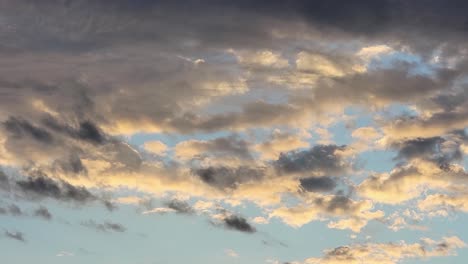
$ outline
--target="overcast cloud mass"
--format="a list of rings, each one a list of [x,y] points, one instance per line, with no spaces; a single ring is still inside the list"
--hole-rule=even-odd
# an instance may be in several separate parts
[[[468,217],[468,2],[428,0],[227,1],[73,0],[0,0],[0,246],[4,263],[145,263],[270,263],[319,264],[356,263],[468,263]]]

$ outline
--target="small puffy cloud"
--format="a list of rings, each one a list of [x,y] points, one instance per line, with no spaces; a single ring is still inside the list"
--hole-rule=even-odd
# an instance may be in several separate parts
[[[66,251],[61,251],[57,253],[56,256],[57,257],[74,257],[75,255],[74,253]]]
[[[369,220],[382,218],[384,215],[384,211],[372,211],[373,204],[370,200],[360,201],[354,201],[344,196],[336,195],[316,195],[312,198],[310,198],[308,202],[294,206],[285,206],[275,209],[270,213],[270,217],[277,217],[287,224],[294,227],[300,227],[312,221],[333,218],[341,218],[337,221],[331,221],[328,226],[331,228],[342,229],[349,229],[355,232],[359,232],[367,223]]]
[[[119,232],[121,233],[126,231],[126,228],[122,225],[121,224],[108,221],[106,221],[103,223],[98,223],[93,220],[89,219],[91,220],[83,221],[81,224],[82,226],[102,232]]]
[[[7,238],[14,240],[16,240],[22,242],[26,242],[26,240],[23,233],[18,231],[11,231],[5,230],[3,235]]]
[[[226,249],[225,252],[226,255],[232,258],[236,258],[239,257],[239,254],[235,251],[232,249]]]
[[[346,149],[346,146],[328,145],[316,145],[308,150],[292,151],[286,153],[282,153],[274,163],[275,167],[281,172],[286,173],[308,173],[313,175],[336,174],[344,173],[350,166],[349,162],[346,160],[343,154]]]
[[[144,149],[152,153],[158,154],[160,155],[165,153],[168,149],[167,145],[160,141],[156,141],[148,141],[143,144]]]
[[[143,211],[142,214],[164,214],[172,212],[179,214],[184,214],[188,215],[195,214],[199,208],[197,207],[198,208],[193,207],[185,201],[176,199],[172,199],[172,200],[164,202],[165,207],[159,207],[153,208],[149,210]]]
[[[220,166],[216,167],[212,167],[196,169],[193,173],[198,176],[202,182],[214,187],[221,189],[233,189],[238,187],[239,185],[251,182],[256,182],[260,180],[264,177],[264,171],[262,168],[238,167],[223,167]]]
[[[333,190],[337,185],[336,181],[329,177],[323,176],[321,177],[314,177],[304,178],[300,179],[300,185],[303,190],[312,192],[329,191]]]
[[[195,213],[195,211],[192,207],[191,205],[184,201],[174,199],[170,201],[165,203],[165,204],[168,208],[173,210],[177,213],[184,214],[191,214]]]
[[[228,229],[246,233],[255,233],[256,231],[255,227],[252,226],[244,217],[236,215],[226,215],[222,220],[222,222],[225,228]]]
[[[52,219],[52,215],[46,207],[42,206],[41,206],[34,211],[34,216],[36,216],[42,218],[46,220],[50,220]]]
[[[360,139],[371,140],[378,138],[380,135],[380,134],[375,128],[371,127],[360,127],[353,131],[351,134],[352,137]]]
[[[383,54],[387,54],[394,51],[393,50],[391,47],[390,47],[386,45],[373,45],[375,46],[370,46],[364,47],[359,50],[356,55],[364,59],[369,59],[376,56]]]
[[[283,133],[279,130],[275,130],[272,134],[268,140],[254,146],[254,149],[260,153],[262,159],[272,160],[277,158],[280,154],[284,152],[288,152],[295,149],[305,148],[309,146],[309,142],[308,142],[298,135],[292,135],[287,133]]]
[[[171,208],[165,207],[157,207],[159,208],[154,208],[149,210],[143,211],[142,214],[165,214],[171,212],[176,212],[176,210]]]
[[[263,67],[280,68],[284,68],[289,66],[288,60],[282,57],[280,53],[269,50],[253,51],[255,52],[247,51],[238,51],[230,50],[230,52],[234,54],[237,58],[240,63],[246,66],[251,67]]]

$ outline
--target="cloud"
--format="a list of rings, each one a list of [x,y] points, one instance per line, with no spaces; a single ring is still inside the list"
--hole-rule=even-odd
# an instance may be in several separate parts
[[[367,225],[368,221],[375,219],[379,219],[384,216],[384,212],[380,210],[373,210],[373,204],[371,200],[356,201],[341,195],[324,195],[314,194],[313,196],[309,197],[302,203],[292,206],[283,206],[272,210],[269,216],[279,218],[288,225],[298,228],[312,221],[321,219],[322,220],[333,218],[338,218],[338,221],[330,221],[327,227],[338,229],[349,229],[355,232],[360,232],[363,227]]]
[[[422,211],[431,213],[432,212],[436,212],[440,210],[449,211],[457,211],[468,212],[468,207],[467,203],[468,199],[468,194],[464,193],[456,193],[454,194],[432,194],[427,196],[423,199],[418,202],[418,208]]]
[[[57,253],[56,256],[57,257],[71,257],[75,256],[75,254],[71,252],[65,251],[61,251]]]
[[[308,150],[300,151],[293,151],[286,153],[281,153],[280,157],[274,163],[275,167],[280,171],[286,173],[306,173],[319,175],[335,173],[343,173],[349,168],[349,164],[345,161],[340,153],[346,149],[346,146],[326,145],[317,145]]]
[[[260,153],[263,159],[273,160],[277,158],[281,153],[290,151],[301,148],[305,148],[309,146],[309,142],[306,141],[297,135],[279,132],[281,131],[275,129],[268,140],[254,146],[254,149]]]
[[[16,205],[12,204],[8,207],[8,211],[9,211],[11,215],[15,216],[19,216],[23,215],[23,214],[22,210]]]
[[[117,232],[121,233],[126,231],[126,228],[122,225],[118,223],[114,223],[112,222],[106,221],[103,223],[97,223],[93,220],[89,219],[91,220],[83,221],[81,225],[98,231],[105,232]]]
[[[269,50],[255,51],[257,52],[242,51],[230,50],[237,58],[240,63],[248,67],[259,67],[284,68],[289,66],[288,60],[282,57],[280,53]]]
[[[372,175],[359,184],[357,188],[360,195],[382,203],[395,204],[399,203],[419,197],[424,191],[429,189],[434,190],[442,190],[451,191],[456,190],[455,186],[461,184],[465,187],[466,183],[465,178],[467,174],[463,167],[453,164],[441,166],[430,161],[418,160],[409,164],[396,167],[389,173],[378,174]]]
[[[24,180],[20,180],[16,181],[16,185],[20,191],[32,198],[36,197],[45,198],[53,198],[59,200],[66,201],[70,201],[82,203],[93,201],[98,199],[84,187],[76,187],[64,181],[60,180],[53,180],[44,176],[32,177],[30,176]]]
[[[231,188],[235,188],[239,185],[247,182],[256,181],[260,180],[263,176],[263,169],[258,169],[246,167],[230,168],[232,167],[209,167],[195,170],[194,173],[205,183],[211,186],[222,189]]]
[[[302,262],[291,262],[297,264],[320,264],[359,263],[380,264],[384,263],[392,264],[409,259],[424,259],[436,257],[456,255],[456,249],[465,248],[466,244],[456,236],[451,237],[444,237],[439,241],[434,241],[430,239],[423,239],[418,243],[408,244],[404,242],[394,243],[379,243],[357,244],[339,247],[325,251],[324,257],[318,258],[311,258],[307,259]]]
[[[155,214],[153,213],[160,214],[165,214],[171,212],[176,212],[176,210],[171,208],[165,207],[157,207],[159,208],[154,208],[149,210],[143,211],[142,214]]]
[[[168,149],[167,145],[160,141],[146,141],[143,146],[145,150],[156,154],[161,154],[165,153]]]
[[[10,117],[8,120],[3,123],[3,127],[7,130],[6,131],[16,138],[28,137],[33,139],[44,144],[50,144],[53,139],[51,135],[47,131],[37,127],[33,125],[26,120],[20,120],[14,117]]]
[[[382,128],[390,137],[398,139],[403,138],[430,137],[436,137],[453,131],[465,129],[468,125],[468,114],[466,111],[466,106],[460,106],[453,110],[440,111],[424,116],[404,116],[397,119]]]
[[[4,231],[4,236],[10,239],[16,240],[22,242],[26,242],[26,240],[23,233],[22,232],[14,231],[16,232],[11,232],[7,230]]]
[[[306,191],[313,191],[311,192],[318,191],[330,191],[334,189],[337,185],[337,184],[332,178],[326,177],[312,177],[308,178],[304,178],[300,179],[300,186]]]
[[[442,166],[443,165],[449,164],[462,159],[461,142],[456,139],[452,139],[449,136],[445,138],[441,137],[423,138],[418,138],[400,142],[396,142],[391,145],[398,150],[398,154],[396,158],[398,160],[403,160],[424,159],[432,161]]]
[[[185,214],[191,214],[195,213],[195,211],[187,202],[174,199],[166,203],[166,206],[170,209],[174,210],[176,213]]]
[[[349,3],[342,1],[210,1],[206,3],[187,1],[182,8],[172,1],[39,1],[7,1],[0,3],[0,166],[15,172],[7,175],[0,170],[0,190],[10,196],[36,201],[46,198],[78,203],[102,202],[111,212],[115,206],[108,200],[98,196],[103,190],[119,197],[129,189],[145,197],[164,197],[168,194],[207,201],[192,206],[181,200],[173,200],[156,209],[148,202],[144,214],[173,212],[191,214],[213,210],[215,202],[239,205],[251,201],[270,218],[277,217],[287,224],[297,228],[314,220],[326,220],[328,227],[358,232],[374,219],[382,220],[384,212],[373,209],[376,203],[407,205],[408,200],[420,198],[419,207],[423,212],[456,207],[463,212],[467,174],[462,164],[468,141],[464,130],[468,125],[468,96],[465,80],[467,69],[465,2],[457,1],[442,4],[435,1],[366,1]],[[363,152],[377,147],[396,152],[394,170],[378,173],[361,171],[355,159]],[[345,146],[331,144],[331,131],[337,142],[348,142],[349,136],[343,132],[323,128],[333,123],[339,127],[349,116],[366,125],[350,133],[354,141]],[[226,216],[221,224],[231,229],[247,232],[254,229],[245,219]],[[88,222],[94,229],[119,231],[109,222]],[[320,145],[310,146],[308,133],[320,134]],[[40,208],[32,213],[47,219],[49,210]],[[338,188],[349,189],[349,196],[330,192]],[[11,215],[17,212],[10,207],[0,210]],[[149,138],[163,138],[165,143],[161,141],[141,142]],[[127,203],[138,204],[142,200],[120,199]],[[130,142],[142,145],[142,149],[135,148]],[[266,218],[255,218],[257,222],[267,222]],[[404,108],[411,114],[399,114]]]
[[[325,57],[318,54],[312,54],[305,52],[300,52],[297,56],[296,64],[298,69],[304,71],[310,71],[321,75],[333,77],[339,77],[345,74],[338,64],[337,65],[330,61]]]
[[[212,140],[206,141],[193,140],[180,142],[175,147],[175,155],[183,159],[192,159],[202,157],[205,155],[213,156],[213,158],[218,158],[223,159],[235,157],[248,160],[252,158],[249,148],[248,142],[237,137],[234,134],[233,136],[217,138]]]
[[[10,191],[10,185],[8,176],[5,174],[3,170],[0,170],[0,190],[8,192]]]
[[[225,227],[225,228],[241,232],[248,233],[254,233],[257,231],[256,230],[253,226],[248,223],[246,219],[240,216],[234,215],[228,215],[222,220]]]
[[[42,218],[46,220],[50,220],[52,219],[52,215],[46,207],[41,206],[35,210],[34,213],[35,216]]]
[[[24,215],[23,210],[22,212],[21,208],[14,204],[10,204],[7,208],[0,207],[0,214],[9,214],[13,216],[20,216]]]
[[[232,258],[236,258],[239,257],[239,254],[235,251],[231,249],[226,249],[225,252],[226,255]]]
[[[87,120],[82,121],[79,123],[77,128],[75,128],[66,124],[62,124],[57,120],[50,116],[45,117],[42,122],[47,128],[48,128],[56,132],[65,134],[71,137],[96,144],[101,144],[105,143],[105,137],[98,127],[91,121]]]

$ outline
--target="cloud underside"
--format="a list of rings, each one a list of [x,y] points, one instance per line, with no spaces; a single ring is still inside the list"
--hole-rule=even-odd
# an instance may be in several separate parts
[[[205,216],[216,226],[249,234],[260,233],[255,223],[267,224],[274,219],[297,229],[313,221],[324,221],[327,227],[359,233],[373,220],[393,229],[410,228],[430,217],[446,216],[453,212],[468,213],[466,158],[468,151],[468,51],[466,47],[466,2],[462,1],[363,1],[356,3],[341,1],[231,1],[187,1],[182,8],[171,1],[7,1],[0,2],[0,168],[0,193],[15,200],[41,203],[50,200],[87,207],[99,203],[112,212],[121,203],[143,208],[143,215],[175,213],[192,217]],[[302,263],[375,263],[396,263],[404,259],[451,255],[465,244],[457,237],[447,237],[438,242],[427,240],[413,244],[374,244],[350,245],[325,252],[323,258],[311,258]],[[40,204],[26,212],[8,200],[0,205],[0,215],[19,217],[31,216],[50,221],[56,216]],[[90,220],[80,222],[83,227],[107,233],[125,233],[125,225],[107,221]],[[245,202],[255,205],[260,216],[249,218],[236,212]],[[377,164],[367,164],[366,157],[382,152],[391,156]],[[18,241],[27,241],[21,232],[5,230],[3,236]],[[148,197],[163,200],[160,208],[143,199]],[[123,197],[123,189],[142,195],[137,197]],[[222,204],[230,209],[216,207],[213,203]]]
[[[297,264],[318,264],[363,263],[363,262],[371,264],[383,263],[388,264],[399,263],[404,260],[411,259],[425,259],[444,256],[449,256],[455,254],[455,250],[461,248],[465,248],[467,245],[456,236],[442,238],[439,242],[430,239],[424,238],[418,243],[408,244],[404,242],[396,243],[379,243],[359,244],[348,246],[342,246],[326,251],[323,257],[319,258],[309,258],[302,262],[291,262]]]

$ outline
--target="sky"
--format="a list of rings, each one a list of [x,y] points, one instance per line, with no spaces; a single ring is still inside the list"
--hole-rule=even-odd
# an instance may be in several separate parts
[[[20,264],[40,263],[63,264],[368,264],[468,263],[468,40],[468,1],[421,0],[305,1],[297,0],[205,0],[201,1],[97,0],[0,0],[0,262]]]

